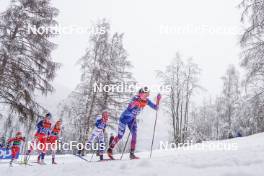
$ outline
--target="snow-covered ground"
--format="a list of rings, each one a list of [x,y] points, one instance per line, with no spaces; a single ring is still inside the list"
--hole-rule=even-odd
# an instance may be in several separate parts
[[[51,165],[50,158],[47,156],[47,165],[40,166],[34,163],[30,166],[14,165],[14,167],[10,168],[6,161],[0,161],[0,175],[3,176],[76,176],[88,175],[95,176],[112,176],[110,175],[121,176],[137,175],[146,176],[164,176],[168,175],[175,176],[264,176],[264,133],[255,135],[223,141],[221,141],[221,144],[231,144],[237,146],[236,150],[227,151],[195,150],[187,150],[182,148],[168,151],[154,151],[153,154],[152,159],[149,159],[149,153],[145,152],[136,154],[142,158],[139,160],[129,160],[127,154],[122,161],[96,162],[87,162],[75,156],[69,155],[59,156],[57,157],[58,165]],[[216,144],[217,142],[213,141],[207,144]],[[36,158],[31,158],[32,163],[35,159]],[[89,159],[90,155],[85,157]]]

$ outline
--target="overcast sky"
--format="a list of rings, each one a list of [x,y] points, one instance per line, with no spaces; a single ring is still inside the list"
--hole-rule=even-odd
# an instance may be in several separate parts
[[[185,57],[192,57],[202,70],[201,80],[200,84],[208,90],[209,94],[216,95],[221,89],[221,78],[229,64],[239,65],[239,55],[240,49],[238,44],[239,40],[239,29],[241,29],[240,16],[240,11],[237,7],[240,0],[178,0],[129,0],[98,0],[94,1],[80,0],[70,1],[58,0],[52,2],[60,11],[58,19],[59,24],[63,26],[74,26],[89,27],[92,21],[102,18],[106,18],[110,21],[112,30],[125,33],[124,44],[129,54],[129,59],[134,66],[132,71],[136,79],[141,83],[152,84],[159,83],[155,77],[155,70],[164,70],[166,65],[168,65],[178,50]],[[62,68],[58,71],[58,75],[55,82],[70,89],[74,89],[80,78],[79,68],[76,64],[77,60],[83,55],[88,45],[88,40],[89,34],[80,34],[75,33],[59,35],[55,40],[58,45],[57,49],[53,54],[56,61],[62,63]],[[164,32],[164,27],[168,27],[171,29],[188,29],[182,32],[173,31],[168,33]],[[0,0],[1,3],[0,10],[3,10],[9,2],[8,0]],[[208,32],[208,28],[217,32]],[[226,30],[226,32],[220,31]]]
[[[58,21],[61,26],[74,26],[89,27],[92,21],[102,18],[107,18],[111,24],[112,31],[125,33],[124,45],[129,54],[129,59],[135,67],[131,70],[138,82],[148,84],[155,84],[160,82],[155,78],[155,70],[164,70],[178,51],[186,58],[191,57],[201,67],[202,71],[200,84],[208,90],[208,94],[202,94],[197,101],[202,101],[205,95],[217,95],[221,90],[222,83],[220,78],[223,76],[229,64],[239,65],[239,30],[241,30],[241,25],[240,20],[241,12],[237,7],[240,0],[149,0],[96,0],[92,1],[86,0],[64,1],[66,0],[53,0],[53,4],[60,10]],[[58,90],[56,94],[56,101],[53,95],[43,101],[52,112],[56,110],[56,103],[67,95],[63,93],[64,86],[69,91],[74,89],[80,79],[80,75],[79,68],[76,64],[77,60],[83,55],[88,45],[89,34],[79,34],[75,33],[70,35],[61,35],[55,39],[59,47],[53,53],[54,59],[63,64],[55,81],[55,86]],[[168,124],[163,115],[161,115],[157,128],[157,139],[164,139],[168,132],[165,129]],[[144,117],[144,126],[152,126],[154,113],[147,108],[140,117]],[[140,128],[139,133],[144,134],[140,138],[150,142],[151,138],[151,128]],[[186,29],[188,31],[164,33],[163,27],[168,27],[171,29]],[[9,2],[9,0],[0,0],[0,11],[4,10]],[[210,28],[211,32],[207,32]]]
[[[219,92],[222,84],[220,77],[224,74],[226,69],[229,64],[233,64],[238,65],[240,48],[238,44],[239,38],[238,32],[241,27],[240,18],[240,11],[237,7],[240,1],[220,0],[203,0],[199,1],[195,0],[136,0],[132,1],[120,0],[109,0],[105,1],[101,0],[93,1],[82,0],[70,1],[56,0],[54,4],[60,11],[58,22],[64,26],[74,25],[83,26],[89,26],[92,21],[106,17],[110,22],[112,26],[112,31],[125,32],[125,47],[129,54],[129,59],[134,66],[133,71],[135,77],[139,82],[149,84],[159,83],[155,77],[155,70],[164,70],[166,65],[168,65],[178,50],[184,57],[193,57],[194,62],[198,63],[202,70],[201,81],[201,85],[208,90],[210,94],[214,95]],[[79,67],[75,65],[76,61],[84,54],[85,49],[88,45],[88,34],[74,34],[72,35],[61,35],[58,39],[59,48],[54,52],[54,58],[59,62],[63,63],[63,67],[58,73],[57,82],[71,89],[75,87],[80,78]],[[170,33],[162,33],[162,27],[169,26],[172,29],[186,28],[190,30],[183,33],[172,32]],[[208,32],[207,29],[219,31],[213,32]],[[218,30],[225,29],[230,31],[222,32]],[[207,26],[204,30],[200,29]]]

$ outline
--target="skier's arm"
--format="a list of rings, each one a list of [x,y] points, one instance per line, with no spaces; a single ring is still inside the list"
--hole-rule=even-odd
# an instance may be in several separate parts
[[[25,137],[21,137],[20,140],[24,142],[25,142]]]
[[[99,119],[97,118],[95,125],[98,129],[101,123],[101,119]]]
[[[15,138],[10,138],[9,140],[8,138],[7,144],[9,144],[15,140]]]
[[[9,138],[6,145],[6,148],[10,148],[11,147],[11,143],[16,140],[14,139],[16,138]]]
[[[41,119],[41,121],[37,123],[36,128],[39,129],[43,126],[43,121]]]
[[[152,109],[157,110],[158,109],[158,105],[154,104],[151,100],[148,99],[147,101],[148,107],[149,105]]]
[[[49,129],[48,129],[47,134],[48,138],[51,134],[51,131],[53,130]]]
[[[157,96],[156,103],[155,105],[152,101],[151,102],[148,98],[147,101],[148,106],[149,106],[154,109],[157,110],[158,110],[161,97],[161,96],[159,93]]]

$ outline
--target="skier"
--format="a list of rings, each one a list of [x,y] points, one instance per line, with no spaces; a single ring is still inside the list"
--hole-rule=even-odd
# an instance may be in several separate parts
[[[52,117],[51,113],[47,113],[44,118],[44,119],[40,121],[37,125],[37,131],[35,135],[38,144],[38,148],[39,154],[37,162],[40,164],[45,164],[44,161],[45,156],[46,152],[47,144],[47,139],[51,132],[51,124],[50,120]]]
[[[52,130],[50,135],[47,140],[48,145],[49,144],[52,151],[52,164],[58,164],[55,161],[56,147],[58,146],[56,145],[58,138],[59,140],[59,135],[61,131],[61,127],[62,121],[60,120],[58,120],[55,124]]]
[[[110,159],[114,159],[113,156],[113,152],[112,152],[115,146],[125,133],[126,126],[128,126],[132,136],[130,152],[130,159],[139,159],[139,157],[135,156],[134,152],[135,152],[136,145],[137,131],[137,127],[136,116],[141,112],[143,108],[147,105],[154,109],[154,110],[158,110],[159,103],[162,95],[158,94],[157,97],[156,104],[155,104],[148,99],[149,95],[149,92],[148,87],[144,87],[139,90],[138,95],[134,96],[132,100],[129,104],[127,108],[121,115],[120,120],[119,118],[118,134],[114,139],[107,151],[107,153]]]
[[[10,162],[10,166],[12,166],[13,161],[15,160],[20,150],[20,148],[21,142],[25,142],[25,137],[22,137],[22,133],[21,132],[17,132],[14,138],[9,138],[7,144],[7,148],[10,148],[11,146],[11,153],[12,157]]]
[[[107,111],[103,111],[101,118],[99,115],[96,119],[95,128],[94,128],[92,133],[88,140],[87,145],[89,147],[91,147],[92,144],[96,138],[98,138],[99,144],[99,155],[101,162],[103,159],[103,154],[105,146],[104,136],[104,132],[107,125],[107,122],[109,118],[109,115]]]

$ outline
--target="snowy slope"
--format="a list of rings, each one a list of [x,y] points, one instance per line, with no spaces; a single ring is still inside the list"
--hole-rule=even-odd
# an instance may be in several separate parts
[[[231,140],[221,141],[222,144],[237,144],[237,150],[233,151],[211,151],[207,150],[203,151],[178,149],[167,151],[154,151],[152,160],[148,158],[149,153],[136,153],[143,159],[137,160],[128,160],[128,155],[125,156],[123,161],[95,162],[86,162],[74,156],[68,155],[58,156],[57,160],[60,164],[56,165],[50,165],[50,158],[47,158],[47,165],[42,166],[38,165],[30,166],[15,165],[11,169],[3,160],[0,163],[1,176],[58,176],[73,176],[82,175],[101,176],[122,175],[131,176],[129,175],[164,176],[168,175],[175,176],[260,176],[264,175],[264,133],[246,137],[233,139]],[[208,144],[214,144],[217,143],[213,141]],[[85,158],[89,159],[90,155]],[[35,158],[32,158],[32,163]]]

